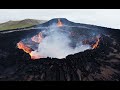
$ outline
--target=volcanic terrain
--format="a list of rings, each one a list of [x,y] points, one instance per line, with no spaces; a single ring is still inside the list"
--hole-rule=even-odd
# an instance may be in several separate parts
[[[39,25],[37,25],[28,29],[20,30],[16,30],[12,32],[8,31],[4,31],[0,32],[0,80],[3,81],[94,81],[98,80],[111,81],[119,81],[120,79],[120,30],[118,29],[114,29],[97,26],[72,22],[64,18],[54,18],[56,19],[49,20],[49,21]],[[77,44],[84,46],[88,44],[89,48],[79,51],[73,54],[74,53],[72,53],[68,55],[66,53],[66,57],[58,58],[57,59],[58,56],[53,57],[53,55],[49,56],[47,53],[45,56],[43,52],[41,57],[38,55],[40,52],[36,54],[30,53],[39,49],[41,44],[46,38],[49,34],[49,30],[53,30],[50,28],[54,28],[55,31],[56,29],[61,32],[58,33],[62,35],[64,34],[68,36],[72,42],[68,46],[72,48],[73,51],[77,46]],[[65,39],[66,38],[64,38],[61,43],[61,44],[64,43]],[[59,54],[59,51],[54,52]],[[52,50],[54,51],[55,46]]]

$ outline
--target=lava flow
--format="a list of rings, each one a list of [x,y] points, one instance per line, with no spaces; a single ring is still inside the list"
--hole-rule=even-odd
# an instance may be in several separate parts
[[[23,50],[23,51],[27,53],[31,53],[33,50],[29,47],[25,45],[21,40],[19,43],[17,43],[18,48]]]
[[[59,18],[58,21],[57,25],[58,27],[62,27],[63,25],[61,21],[60,20]]]
[[[42,37],[42,33],[40,31],[40,33],[32,37],[31,39],[33,42],[40,43],[41,42],[43,38]]]
[[[18,43],[17,42],[17,46],[20,50],[21,49],[25,52],[29,54],[31,56],[31,60],[32,58],[33,60],[41,58],[43,56],[38,55],[40,54],[34,53],[33,52],[35,51],[26,45],[21,41]],[[40,31],[40,33],[32,37],[31,40],[35,43],[40,43],[41,42],[43,38],[42,37],[42,33]]]
[[[30,53],[28,54],[30,55],[32,60],[40,59],[41,58],[45,58],[43,56],[39,55],[39,53],[33,51]]]
[[[82,42],[85,46],[87,44],[91,45],[92,49],[96,49],[98,47],[100,40],[100,35],[95,37],[94,38],[82,40],[84,41]]]
[[[96,38],[97,40],[95,44],[93,44],[92,49],[96,49],[97,48],[100,41],[100,38],[98,37]]]
[[[17,43],[18,48],[21,49],[25,52],[29,54],[30,55],[32,60],[38,59],[43,57],[38,54],[33,52],[35,51],[33,50],[22,42],[21,40],[19,43]]]

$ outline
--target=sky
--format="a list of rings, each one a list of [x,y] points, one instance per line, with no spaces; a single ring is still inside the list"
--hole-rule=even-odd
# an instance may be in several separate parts
[[[27,18],[34,19],[45,20],[49,20],[53,18],[67,18],[69,20],[73,21],[73,22],[89,24],[101,26],[113,28],[120,29],[120,9],[0,9],[0,23],[1,23],[11,20],[16,20],[29,19]]]

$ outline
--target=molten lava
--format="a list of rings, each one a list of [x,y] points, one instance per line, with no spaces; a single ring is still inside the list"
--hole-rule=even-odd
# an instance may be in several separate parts
[[[18,48],[23,50],[24,52],[28,53],[31,57],[32,60],[38,59],[43,57],[33,51],[30,47],[26,46],[21,40],[19,43],[17,43]]]
[[[85,45],[87,44],[91,45],[92,49],[96,49],[97,48],[100,41],[100,36],[96,36],[98,37],[87,39],[86,39],[81,42]]]
[[[31,53],[33,50],[29,47],[25,45],[21,40],[19,43],[17,43],[18,48],[23,50],[23,51],[27,53]]]
[[[21,41],[18,43],[17,42],[17,46],[19,49],[23,49],[22,50],[30,55],[32,60],[41,59],[39,58],[44,58],[44,56],[42,56],[36,51],[35,51],[31,48],[26,45]],[[87,39],[83,40],[83,43],[84,45],[87,44],[91,45],[92,49],[93,49],[97,48],[100,41],[100,37],[98,36],[96,37],[91,39]],[[43,38],[42,39],[42,34],[40,31],[40,33],[32,37],[31,40],[35,43],[40,43],[41,42]]]
[[[40,33],[32,37],[31,39],[33,42],[40,43],[41,42],[43,38],[42,37],[42,33],[40,31]]]
[[[63,24],[60,20],[59,18],[58,21],[57,25],[58,27],[62,27],[63,25]]]
[[[92,49],[96,49],[97,48],[100,41],[99,37],[95,38],[97,39],[96,43],[92,46]]]
[[[32,60],[34,60],[39,59],[44,57],[40,55],[38,55],[40,54],[34,51],[33,50],[30,54]]]
[[[19,49],[23,49],[22,50],[30,55],[32,60],[38,59],[43,57],[41,56],[37,53],[33,52],[35,51],[33,50],[22,42],[21,40],[18,44],[17,42],[17,46]],[[40,31],[40,33],[32,37],[31,40],[35,43],[40,43],[41,42],[43,38],[42,37],[42,33]]]

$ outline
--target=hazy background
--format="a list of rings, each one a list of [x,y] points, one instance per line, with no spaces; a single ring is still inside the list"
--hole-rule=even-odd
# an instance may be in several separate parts
[[[48,20],[49,20],[53,18],[66,18],[72,21],[81,23],[92,24],[100,26],[102,26],[114,28],[119,28],[120,30],[120,9],[0,9],[0,23],[5,22],[11,20],[19,20],[31,18],[31,19]]]

